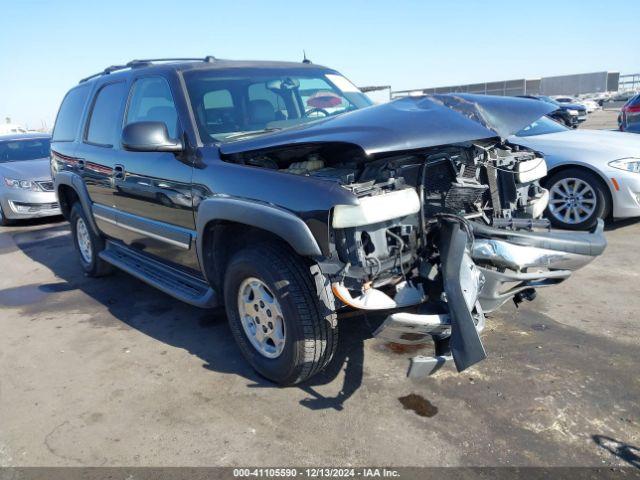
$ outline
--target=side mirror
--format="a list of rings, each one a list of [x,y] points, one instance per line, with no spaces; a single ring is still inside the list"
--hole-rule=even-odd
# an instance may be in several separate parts
[[[184,149],[181,140],[170,139],[165,123],[152,121],[142,121],[128,124],[124,128],[122,132],[122,144],[124,149],[132,151],[147,152],[180,152]]]

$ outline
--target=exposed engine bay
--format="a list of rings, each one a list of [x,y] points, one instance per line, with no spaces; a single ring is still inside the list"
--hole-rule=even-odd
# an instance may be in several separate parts
[[[535,152],[497,140],[485,140],[366,158],[360,149],[350,144],[323,143],[240,153],[226,157],[226,161],[334,182],[357,197],[357,205],[336,205],[331,214],[330,242],[336,254],[321,264],[331,282],[334,295],[348,308],[367,310],[387,310],[392,313],[374,335],[397,343],[414,344],[433,338],[437,355],[415,363],[414,376],[432,372],[451,357],[460,371],[486,357],[479,335],[485,323],[484,313],[495,310],[511,298],[517,303],[535,298],[535,289],[556,284],[568,278],[572,271],[588,263],[603,250],[605,244],[601,224],[597,235],[582,236],[550,232],[548,221],[540,218],[548,202],[548,193],[538,182],[547,173],[545,159]]]
[[[335,182],[352,192],[360,201],[359,207],[337,205],[332,213],[333,241],[340,260],[347,266],[342,273],[348,283],[365,281],[370,288],[392,285],[415,276],[413,270],[419,266],[424,271],[427,267],[418,263],[432,256],[434,227],[442,215],[450,215],[498,227],[519,228],[548,227],[547,221],[540,219],[548,200],[548,193],[537,181],[547,173],[544,159],[534,152],[506,144],[485,141],[453,146],[437,147],[417,153],[396,154],[366,161],[358,151],[341,145],[322,144],[263,152],[251,152],[235,156],[234,161],[247,165],[278,170],[284,173],[303,175]]]

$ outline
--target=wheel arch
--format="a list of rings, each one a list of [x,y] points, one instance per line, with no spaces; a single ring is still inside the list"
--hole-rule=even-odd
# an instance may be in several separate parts
[[[89,226],[93,231],[94,234],[99,235],[100,233],[92,213],[91,202],[86,186],[81,178],[78,174],[70,172],[60,172],[55,176],[54,183],[55,189],[63,216],[68,219],[73,202],[79,202],[90,224]]]
[[[197,249],[204,275],[216,289],[220,289],[223,283],[224,271],[229,260],[236,250],[251,243],[267,241],[278,242],[286,245],[302,258],[320,257],[322,253],[308,226],[298,217],[292,213],[280,208],[247,200],[228,198],[217,198],[203,201],[198,207],[196,224],[197,234]]]

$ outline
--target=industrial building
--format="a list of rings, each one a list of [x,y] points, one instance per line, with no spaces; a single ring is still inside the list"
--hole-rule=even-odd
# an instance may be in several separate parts
[[[631,76],[632,83],[637,78],[640,85],[640,75],[629,75],[621,76],[619,72],[609,72],[605,71],[579,74],[545,77],[534,79],[518,79],[481,83],[406,90],[391,91],[391,99],[417,93],[431,94],[436,93],[469,93],[511,96],[520,95],[574,95],[604,92],[618,92],[621,80],[628,84]]]

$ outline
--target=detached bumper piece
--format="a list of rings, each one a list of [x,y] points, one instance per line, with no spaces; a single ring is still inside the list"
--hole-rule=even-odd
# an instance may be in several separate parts
[[[432,374],[452,360],[459,372],[487,357],[479,335],[485,325],[484,312],[495,310],[508,300],[532,299],[536,288],[558,284],[570,276],[572,272],[586,265],[603,252],[606,246],[604,224],[601,220],[592,232],[536,232],[498,229],[472,223],[474,238],[472,246],[469,236],[457,221],[442,219],[439,245],[446,302],[441,305],[425,304],[419,306],[416,313],[400,312],[391,314],[374,333],[374,337],[396,343],[408,345],[424,344],[431,339],[436,343],[434,356],[417,356],[411,359],[408,377],[419,378]]]
[[[401,312],[390,315],[374,334],[374,337],[402,344],[420,344],[431,338],[435,344],[435,355],[431,357],[418,356],[412,359],[408,375],[415,378],[424,376],[435,372],[451,359],[459,372],[483,360],[487,356],[479,336],[485,322],[483,311],[478,298],[484,282],[482,273],[471,259],[470,250],[471,237],[461,227],[461,223],[451,219],[441,219],[439,247],[447,313],[426,310],[434,306],[421,305],[416,314]]]
[[[472,223],[475,237],[472,252],[472,258],[484,276],[485,283],[480,294],[480,301],[483,311],[488,312],[494,311],[511,298],[519,299],[523,293],[527,298],[534,289],[555,285],[570,277],[572,272],[584,267],[602,253],[607,245],[604,235],[604,222],[600,220],[592,232],[528,232],[499,229]]]

